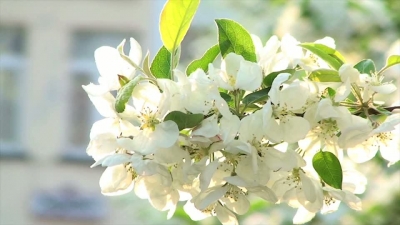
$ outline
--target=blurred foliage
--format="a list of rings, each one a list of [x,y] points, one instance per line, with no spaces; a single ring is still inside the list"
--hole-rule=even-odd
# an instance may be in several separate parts
[[[228,0],[224,1],[217,1],[213,4],[207,1],[207,4],[222,12],[230,12],[232,19],[236,20],[252,33],[257,34],[265,43],[271,35],[277,35],[281,38],[285,33],[289,33],[302,42],[314,41],[322,38],[326,36],[330,36],[336,40],[337,47],[340,52],[344,53],[348,61],[355,64],[366,56],[376,62],[378,67],[383,66],[385,59],[385,53],[400,36],[400,0],[367,0],[363,1],[355,0],[340,0],[330,1],[308,0]],[[194,54],[199,47],[203,48],[201,52],[205,51],[207,47],[211,47],[214,43],[210,43],[206,45],[200,45],[206,41],[190,40],[191,50],[192,54],[187,56],[195,58]],[[197,36],[193,39],[209,39],[214,41],[216,37],[211,37],[210,32],[205,30],[215,30],[215,26],[207,26],[203,27],[202,35]]]
[[[392,199],[386,204],[377,204],[360,214],[355,215],[355,220],[357,224],[364,225],[395,225],[400,224],[400,191],[394,194]]]

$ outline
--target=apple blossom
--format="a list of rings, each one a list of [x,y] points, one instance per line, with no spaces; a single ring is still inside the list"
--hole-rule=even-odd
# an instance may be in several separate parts
[[[201,58],[192,62],[184,72],[176,68],[179,60],[181,35],[186,33],[184,24],[191,20],[196,10],[183,7],[181,14],[189,18],[160,28],[164,45],[156,55],[150,65],[148,56],[142,63],[142,49],[135,39],[130,39],[131,49],[128,56],[123,53],[124,40],[117,48],[102,46],[95,51],[95,59],[99,74],[99,84],[84,85],[83,88],[99,113],[104,118],[94,123],[90,132],[90,141],[86,151],[95,161],[92,167],[100,165],[106,168],[99,181],[101,192],[105,195],[120,195],[132,191],[142,199],[148,199],[151,206],[160,211],[168,211],[167,219],[172,217],[180,201],[186,202],[183,208],[193,221],[201,220],[215,215],[222,224],[239,224],[236,215],[244,215],[250,210],[252,195],[277,204],[286,204],[297,209],[292,222],[298,224],[309,222],[319,211],[323,214],[336,211],[342,201],[354,210],[361,210],[361,199],[355,195],[365,192],[367,180],[363,174],[343,166],[348,157],[356,162],[364,162],[376,157],[377,152],[392,165],[400,160],[399,114],[394,111],[398,106],[388,106],[374,101],[375,94],[390,94],[398,88],[390,81],[384,81],[384,72],[387,68],[400,63],[400,56],[390,56],[385,66],[379,72],[365,59],[354,66],[346,61],[336,49],[335,41],[330,36],[310,43],[301,43],[289,34],[270,37],[264,46],[259,36],[250,34],[236,22],[226,19],[216,19],[219,34],[218,44],[209,49]],[[179,29],[179,36],[174,36],[166,27]],[[217,59],[221,60],[220,68],[214,64]],[[161,24],[169,20],[162,17]],[[166,17],[176,14],[169,12]],[[167,6],[163,10],[172,10]]]

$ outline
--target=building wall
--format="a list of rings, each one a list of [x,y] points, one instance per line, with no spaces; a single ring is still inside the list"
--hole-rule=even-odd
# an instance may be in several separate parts
[[[8,0],[0,0],[0,35],[5,34],[9,27],[23,29],[23,51],[18,56],[16,61],[21,61],[18,82],[12,84],[18,91],[18,95],[12,97],[18,107],[10,113],[16,114],[17,138],[13,146],[8,146],[5,140],[1,140],[0,147],[0,224],[100,224],[131,224],[135,219],[134,213],[127,215],[117,207],[112,207],[117,198],[108,198],[101,195],[98,182],[104,168],[90,169],[91,159],[85,156],[85,145],[72,150],[69,135],[74,114],[71,117],[71,107],[76,107],[75,102],[86,101],[89,108],[94,109],[87,97],[83,100],[71,98],[74,83],[73,68],[75,62],[80,60],[80,55],[73,52],[74,47],[79,49],[77,34],[88,34],[94,40],[97,33],[107,37],[116,33],[126,38],[131,34],[142,44],[144,55],[147,48],[154,52],[159,42],[154,40],[159,39],[157,26],[148,26],[158,23],[158,13],[161,1],[77,1],[59,0],[55,1],[25,0],[14,1]],[[66,199],[77,194],[95,196],[92,198],[104,203],[99,209],[94,209],[94,214],[106,211],[102,217],[89,219],[80,219],[73,216],[59,216],[40,208],[47,204],[41,200],[35,201],[43,192],[45,196],[57,196]],[[0,52],[0,70],[4,71],[8,64],[5,59],[7,52]],[[85,68],[95,72],[94,57],[82,57],[90,62]],[[0,127],[11,116],[4,113],[0,117]],[[104,43],[116,46],[123,40],[114,37],[112,41]],[[83,128],[88,140],[89,131],[87,123]],[[91,82],[97,82],[96,74],[90,77]],[[3,99],[7,93],[2,91]],[[101,37],[98,43],[102,44]]]

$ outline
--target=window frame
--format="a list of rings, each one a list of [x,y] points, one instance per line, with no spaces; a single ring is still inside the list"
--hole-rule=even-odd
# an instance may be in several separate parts
[[[19,102],[22,102],[23,98],[22,90],[24,89],[24,82],[23,75],[26,70],[26,61],[25,57],[17,53],[13,54],[8,53],[4,53],[0,55],[0,70],[10,71],[14,75],[12,76],[17,76],[16,81],[17,86],[16,87],[17,96],[15,98],[17,102],[15,111],[16,115],[16,119],[13,122],[17,129],[14,140],[9,141],[5,140],[1,140],[0,149],[0,157],[21,158],[25,158],[27,153],[24,145],[22,142],[23,125],[22,112],[23,108]]]
[[[124,37],[126,41],[124,50],[126,54],[129,46],[129,38],[134,37],[139,43],[141,38],[140,30],[133,31],[131,30],[103,30],[105,29],[97,30],[88,30],[76,29],[70,33],[73,40],[78,41],[82,38],[78,35],[93,35],[93,37],[100,37],[99,39],[109,43],[102,43],[101,46],[95,46],[98,48],[102,46],[109,46],[115,48],[121,43]],[[79,76],[79,74],[89,74],[89,78],[94,84],[98,84],[98,78],[100,75],[97,69],[94,57],[88,57],[84,55],[76,55],[76,46],[70,46],[71,51],[70,54],[70,64],[68,69],[69,79],[69,85],[75,85],[73,83],[74,76]],[[86,149],[90,140],[84,146],[78,145],[74,145],[71,143],[70,130],[70,125],[73,123],[68,123],[66,127],[65,149],[64,150],[61,157],[62,161],[75,162],[93,162],[93,158],[87,155],[86,151],[82,151],[82,149]],[[104,118],[97,111],[92,103],[90,106],[90,127],[92,127],[93,123]],[[67,106],[71,106],[71,100],[70,96],[72,88],[69,86],[66,101]],[[71,115],[67,115],[68,120],[72,118]],[[88,130],[87,136],[88,138],[90,134]],[[111,41],[116,42],[110,45]],[[119,35],[122,39],[117,39]],[[92,54],[94,56],[94,50]]]
[[[62,154],[62,160],[67,161],[75,161],[90,162],[94,160],[86,154],[86,149],[89,143],[89,141],[85,144],[80,145],[71,143],[70,131],[72,123],[68,123],[66,127],[67,131],[66,140],[66,147]],[[82,76],[82,74],[89,75],[89,78],[94,81],[99,76],[97,68],[94,60],[85,59],[81,59],[77,58],[72,60],[68,71],[70,81],[70,85],[74,85],[73,80],[78,76]],[[91,105],[89,113],[91,120],[88,125],[90,126],[97,120],[101,119],[101,115],[97,111],[95,107]],[[71,86],[68,89],[66,104],[69,106],[73,105],[73,101],[70,94],[72,89]],[[66,119],[71,120],[72,119],[72,115],[68,114]],[[90,133],[87,133],[88,138]],[[89,97],[86,98],[89,99]]]

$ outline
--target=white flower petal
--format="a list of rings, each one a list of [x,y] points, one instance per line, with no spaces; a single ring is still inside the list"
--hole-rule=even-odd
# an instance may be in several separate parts
[[[276,203],[278,200],[278,199],[274,191],[269,188],[265,186],[259,186],[257,187],[253,187],[247,188],[249,192],[253,193],[267,201],[268,201],[272,203]]]
[[[168,148],[172,146],[178,139],[179,134],[179,130],[177,125],[175,122],[171,121],[166,121],[156,125],[155,129],[152,136],[152,141],[157,143],[157,146],[164,148]]]
[[[346,82],[353,83],[359,81],[360,75],[359,71],[352,66],[353,65],[347,64],[343,64],[339,69],[339,74],[341,78],[342,82]]]
[[[159,148],[156,152],[154,156],[156,161],[159,163],[167,164],[178,163],[182,161],[182,159],[184,159],[189,156],[189,153],[181,148],[178,144],[176,144],[168,148]]]
[[[112,154],[114,155],[109,155],[98,161],[91,166],[91,168],[101,164],[104,167],[109,167],[114,166],[125,163],[129,162],[131,157],[129,155],[123,154]]]
[[[290,116],[288,115],[281,121],[280,126],[282,127],[284,136],[283,140],[289,143],[293,143],[298,141],[301,139],[305,138],[310,129],[310,125],[308,121],[305,119],[301,117],[294,116]]]
[[[200,188],[202,191],[208,188],[209,185],[212,177],[216,171],[218,166],[219,166],[219,160],[214,160],[214,161],[210,163],[205,167],[200,175],[199,180],[200,178]]]
[[[244,61],[244,58],[240,55],[233,53],[228,53],[222,61],[221,64],[221,69],[224,71],[226,71],[226,75],[234,77],[235,79],[237,78],[237,74],[239,70],[241,65],[241,61]],[[230,82],[226,81],[224,82],[228,83]]]
[[[339,102],[342,101],[347,98],[347,97],[350,93],[351,92],[351,88],[350,81],[347,80],[340,86],[336,89],[335,99],[335,102]]]
[[[129,57],[135,64],[139,66],[141,65],[142,53],[142,49],[140,45],[134,38],[130,38],[130,48]]]
[[[347,128],[341,130],[341,134],[338,139],[338,144],[341,148],[345,149],[353,147],[363,142],[369,138],[372,131],[372,127],[369,125],[367,120],[356,116],[352,118],[356,119],[357,117],[357,121],[353,119],[353,123],[349,123]]]
[[[160,106],[160,100],[162,96],[158,88],[158,87],[153,84],[149,83],[139,83],[134,88],[132,93],[133,105],[136,110],[141,112],[144,110],[150,110],[154,112],[157,111]]]
[[[388,84],[382,84],[378,86],[370,86],[370,89],[374,91],[375,92],[382,94],[389,94],[397,90],[397,88],[394,84],[390,83]]]
[[[114,105],[115,99],[110,92],[103,92],[103,88],[99,85],[95,85],[91,83],[91,84],[85,86],[85,85],[82,86],[86,92],[87,92],[90,99],[96,108],[99,113],[104,117],[116,117],[117,113],[115,112]]]
[[[106,94],[110,91],[109,90],[107,87],[100,85],[96,85],[92,83],[87,84],[89,85],[82,85],[82,87],[86,92],[88,95],[95,96],[101,96]]]
[[[184,210],[189,216],[191,220],[195,221],[199,221],[211,216],[211,213],[206,213],[201,211],[197,209],[191,201],[187,201],[183,208],[184,208]]]
[[[326,98],[324,99],[323,99],[319,102],[317,110],[317,115],[323,119],[340,117],[339,116],[339,114],[335,108],[337,108],[332,106],[332,102],[330,99]]]
[[[347,169],[346,169],[344,170],[343,171],[343,190],[347,190],[350,191],[355,194],[361,194],[365,192],[367,183],[368,183],[367,179],[363,173],[362,175],[362,173],[352,169],[351,170]],[[346,185],[349,184],[353,185],[353,189],[350,190],[346,188]]]
[[[336,212],[339,208],[341,202],[340,200],[336,200],[333,202],[328,203],[330,204],[324,204],[322,209],[321,210],[321,214],[325,215],[326,214]]]
[[[271,102],[274,104],[279,104],[280,100],[280,88],[281,84],[287,80],[291,74],[287,73],[281,73],[275,78],[273,82],[270,90],[268,94],[270,97]]]
[[[215,186],[208,189],[198,195],[192,199],[196,208],[200,210],[204,210],[206,208],[211,204],[215,202],[222,197],[223,197],[230,187],[229,185],[224,185],[226,186]]]
[[[271,141],[275,143],[277,143],[281,142],[284,138],[284,131],[282,126],[280,126],[274,118],[271,118],[264,128],[264,131],[267,138]]]
[[[107,133],[103,133],[105,134],[100,134],[93,138],[92,139],[89,143],[88,148],[87,146],[86,153],[90,156],[92,156],[95,161],[97,161],[101,159],[110,154],[114,153],[115,151],[119,146],[118,147],[116,136],[113,134]]]
[[[299,207],[293,219],[293,224],[302,224],[306,223],[310,221],[315,217],[315,213],[309,212],[308,210],[303,207]]]
[[[377,134],[378,133],[392,131],[395,129],[396,129],[396,126],[400,124],[400,114],[396,113],[397,114],[393,114],[387,117],[385,120],[378,128],[374,129],[373,133]],[[397,129],[394,133],[399,134],[399,129],[397,126]]]
[[[239,224],[235,215],[235,214],[230,211],[224,207],[217,204],[216,208],[215,206],[215,210],[218,220],[224,225],[239,225]]]
[[[151,179],[153,179],[153,176],[139,176],[136,180],[135,182],[134,191],[137,196],[142,199],[148,199],[149,197],[149,190],[147,190],[151,188],[151,186],[147,187],[146,184],[146,180]]]
[[[196,135],[203,136],[208,138],[216,136],[219,132],[218,119],[216,115],[215,114],[203,120],[197,128],[193,130],[192,135]]]
[[[357,163],[362,163],[371,160],[376,154],[378,150],[378,147],[374,141],[369,141],[372,139],[368,139],[368,141],[363,142],[363,143],[347,149],[347,153],[350,159]]]
[[[117,75],[121,73],[121,67],[120,69],[122,59],[121,58],[117,49],[107,46],[103,46],[95,50],[94,55],[97,68],[102,78],[105,79],[106,84],[109,88],[110,86],[110,90],[115,90],[119,88],[120,86]]]
[[[225,177],[224,180],[231,184],[232,184],[236,186],[245,187],[252,186],[255,184],[251,184],[242,178],[236,175],[234,176]]]
[[[161,211],[170,210],[171,208],[172,212],[174,212],[176,207],[176,205],[179,199],[179,192],[169,187],[164,187],[160,185],[158,189],[152,189],[149,193],[149,201],[154,208]],[[153,184],[156,185],[158,184]]]
[[[347,191],[343,191],[345,192],[345,198],[344,202],[351,208],[358,211],[362,210],[362,203],[360,199],[355,195],[354,194]]]
[[[237,71],[237,76],[235,86],[236,88],[248,91],[253,91],[259,88],[261,84],[262,80],[262,71],[260,66],[255,63],[254,63],[244,60],[240,62],[240,68],[238,72]]]
[[[312,182],[311,179],[302,172],[300,170],[299,175],[300,173],[300,177],[302,184],[302,192],[303,190],[306,198],[309,202],[313,202],[315,201],[317,197],[316,196],[316,191]]]
[[[243,215],[248,212],[248,211],[250,207],[250,203],[248,199],[243,195],[241,194],[237,194],[236,196],[228,195],[230,197],[224,197],[221,199],[225,204],[226,207],[231,210],[235,213],[239,215]]]
[[[400,144],[399,129],[394,130],[394,131],[386,133],[388,137],[386,138],[390,140],[385,140],[385,142],[382,141],[379,146],[379,149],[382,157],[388,161],[392,164],[395,163],[400,160]]]
[[[227,144],[234,140],[238,132],[240,125],[240,119],[235,115],[230,114],[232,115],[228,116],[223,116],[220,120],[220,132],[221,140],[222,138],[224,144]]]
[[[329,36],[325,37],[314,42],[315,43],[317,43],[325,45],[333,49],[335,49],[336,48],[335,41],[332,37],[327,37]]]
[[[280,91],[280,98],[279,103],[281,107],[285,107],[289,110],[297,110],[302,108],[305,104],[309,96],[310,91],[303,81],[301,82],[297,80],[291,84],[287,87]]]
[[[103,173],[101,177],[99,182],[101,189],[102,194],[111,196],[120,195],[130,192],[133,188],[132,175],[127,172],[125,166],[123,165],[118,165],[116,166],[108,167]]]

